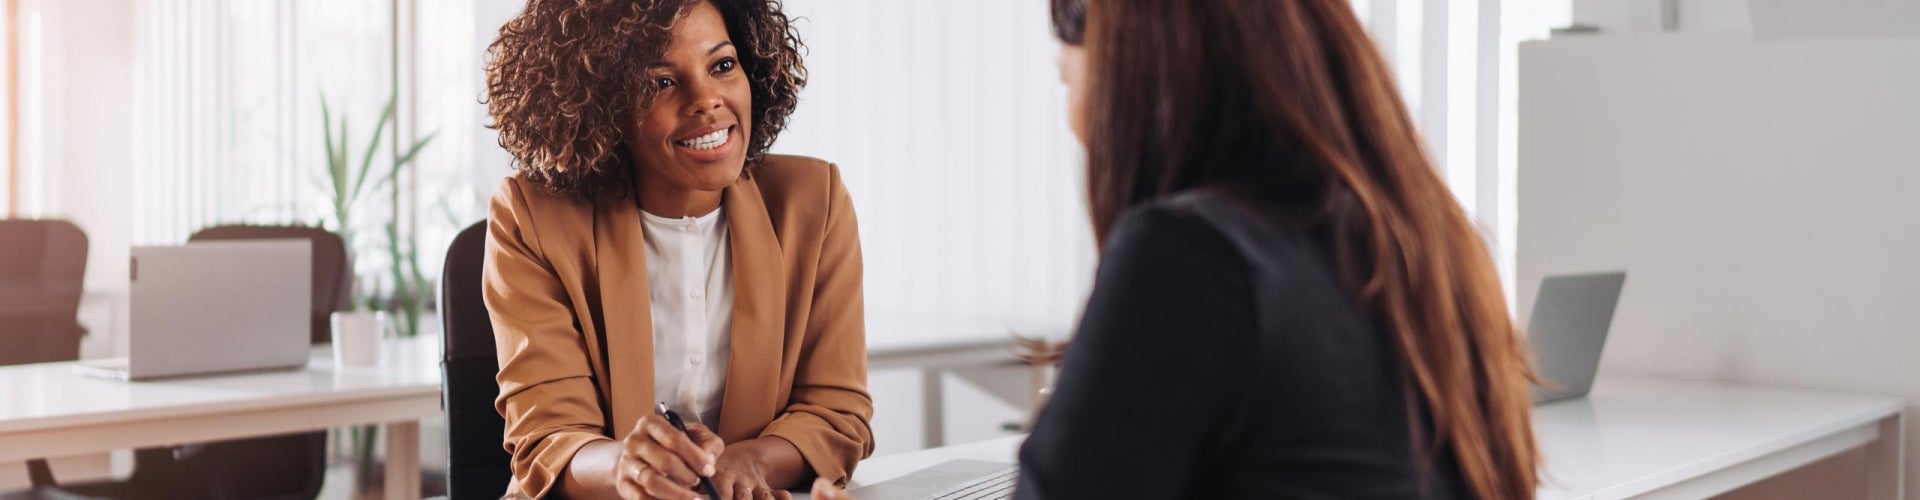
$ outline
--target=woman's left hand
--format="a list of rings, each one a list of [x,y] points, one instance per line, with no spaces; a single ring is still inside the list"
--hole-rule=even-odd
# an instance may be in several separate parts
[[[854,500],[844,489],[836,485],[824,478],[817,478],[814,483],[811,492],[811,498],[814,500]]]
[[[768,480],[768,465],[761,459],[764,455],[757,450],[755,440],[728,444],[722,453],[717,457],[715,475],[711,478],[719,497],[724,500],[791,500],[791,495],[786,489],[771,487]]]

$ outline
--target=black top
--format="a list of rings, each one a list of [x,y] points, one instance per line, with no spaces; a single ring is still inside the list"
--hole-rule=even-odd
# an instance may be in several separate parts
[[[1391,340],[1340,286],[1323,237],[1286,222],[1279,207],[1191,192],[1136,208],[1116,222],[1104,250],[1091,298],[1076,336],[1064,358],[1054,394],[1020,452],[1021,467],[1017,499],[1114,498],[1467,498],[1449,451],[1424,452],[1432,432],[1403,375]]]

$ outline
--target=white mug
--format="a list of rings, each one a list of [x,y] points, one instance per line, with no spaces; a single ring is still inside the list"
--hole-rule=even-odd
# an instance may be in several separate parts
[[[336,312],[331,314],[332,344],[333,357],[336,366],[372,366],[378,364],[380,342],[389,325],[389,315],[383,311],[356,311],[352,312]]]

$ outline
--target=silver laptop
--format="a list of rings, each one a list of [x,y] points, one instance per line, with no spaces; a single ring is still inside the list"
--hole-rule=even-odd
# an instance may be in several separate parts
[[[201,241],[182,246],[138,247],[132,249],[128,357],[85,361],[76,366],[85,374],[125,380],[134,380],[305,366],[309,357],[311,292],[311,243],[306,240]]]
[[[862,500],[997,500],[1011,498],[1017,478],[1017,467],[1008,463],[968,460],[953,460],[919,470],[898,478],[850,490],[850,496]]]
[[[1550,276],[1543,279],[1528,327],[1530,344],[1535,352],[1535,371],[1548,383],[1549,387],[1534,386],[1532,394],[1536,404],[1584,396],[1591,390],[1610,325],[1626,276],[1624,271],[1587,274]]]

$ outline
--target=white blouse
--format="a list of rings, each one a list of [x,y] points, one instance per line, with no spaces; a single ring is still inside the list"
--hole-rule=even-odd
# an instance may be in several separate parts
[[[670,219],[642,211],[653,337],[655,396],[690,422],[701,422],[711,428],[718,425],[729,359],[730,333],[734,300],[728,226],[722,208],[702,216]]]

